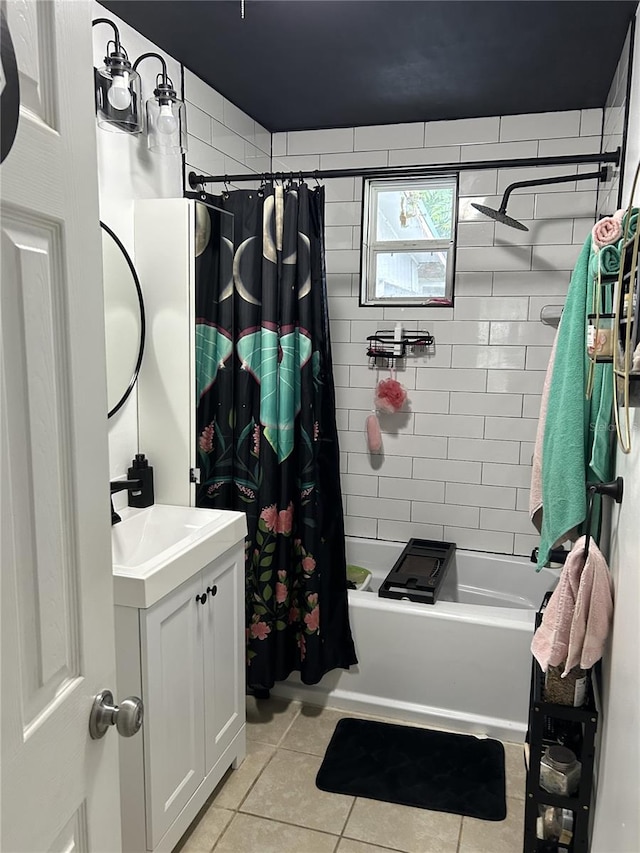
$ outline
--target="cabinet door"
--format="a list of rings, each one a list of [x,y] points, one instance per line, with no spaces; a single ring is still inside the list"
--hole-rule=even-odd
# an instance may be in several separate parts
[[[244,550],[241,544],[217,560],[204,570],[205,587],[213,591],[205,607],[204,654],[206,765],[207,775],[245,722],[244,607]]]
[[[144,743],[147,820],[147,847],[153,849],[204,779],[204,713],[202,635],[204,622],[203,611],[208,607],[196,601],[196,596],[203,592],[203,578],[201,572],[147,610],[141,611],[143,698],[145,705]]]

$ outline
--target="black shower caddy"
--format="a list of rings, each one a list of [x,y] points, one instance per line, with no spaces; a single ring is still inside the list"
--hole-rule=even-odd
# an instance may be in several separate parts
[[[590,670],[586,704],[578,708],[545,701],[543,697],[544,674],[534,657],[532,667],[528,731],[526,741],[529,745],[529,760],[527,769],[523,853],[589,853],[593,806],[593,772],[595,752],[595,739],[599,716],[599,701]],[[574,796],[568,797],[551,794],[540,787],[540,763],[546,747],[566,740],[569,735],[572,739],[567,745],[575,752],[582,766],[578,791]],[[559,842],[542,840],[537,837],[537,823],[540,805],[556,806],[573,812],[573,836],[570,844],[562,846]],[[541,607],[536,616],[536,629],[540,624],[544,610],[551,595],[550,591],[545,596]]]

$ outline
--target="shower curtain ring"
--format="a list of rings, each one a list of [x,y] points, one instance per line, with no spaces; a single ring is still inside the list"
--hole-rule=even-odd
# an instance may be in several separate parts
[[[318,187],[320,187],[320,183],[318,177],[318,172],[316,169],[313,174],[314,180],[315,180]]]

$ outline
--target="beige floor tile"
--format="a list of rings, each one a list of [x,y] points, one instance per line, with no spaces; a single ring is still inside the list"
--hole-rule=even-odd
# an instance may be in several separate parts
[[[524,800],[526,793],[526,773],[524,763],[524,759],[523,744],[504,743],[505,751],[506,787],[506,793],[507,797]]]
[[[347,717],[422,728],[425,727],[415,722],[398,721],[383,717],[363,714],[331,708],[325,708],[304,704],[281,744],[282,747],[300,752],[323,756],[330,741],[337,723],[341,719]]]
[[[372,844],[379,844],[409,853],[456,853],[461,821],[461,816],[398,805],[358,797],[344,832],[344,836]]]
[[[286,750],[280,748],[261,775],[241,807],[241,811],[314,829],[320,829],[339,835],[343,828],[353,801],[352,797],[328,793],[318,789],[314,783],[322,758]]]
[[[459,853],[513,853],[522,849],[523,840],[524,812],[524,801],[513,798],[507,798],[507,818],[502,822],[484,821],[466,817],[463,820],[462,832]]]
[[[341,718],[356,716],[350,713],[332,709],[325,709],[314,706],[303,705],[299,714],[280,745],[287,749],[319,756],[324,756],[327,747],[335,729],[337,723]]]
[[[260,818],[245,814],[238,813],[217,846],[215,853],[333,853],[338,840],[336,836]]]
[[[300,702],[274,697],[264,700],[257,700],[249,695],[246,699],[247,723],[247,739],[271,745],[276,747],[299,712],[301,707]]]
[[[274,747],[257,742],[247,741],[247,753],[244,761],[238,769],[228,771],[214,793],[212,800],[216,806],[236,810],[255,781],[275,751]]]
[[[367,843],[356,841],[352,839],[342,838],[338,846],[336,853],[388,853],[396,848],[381,847]]]
[[[177,847],[174,852],[187,853],[209,853],[220,836],[235,814],[227,809],[210,806],[201,818],[181,847]]]

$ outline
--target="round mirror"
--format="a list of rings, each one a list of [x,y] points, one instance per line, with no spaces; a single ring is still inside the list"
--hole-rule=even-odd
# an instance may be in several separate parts
[[[131,393],[137,379],[142,359],[145,337],[145,318],[142,292],[137,274],[130,258],[122,243],[110,228],[101,221],[102,239],[107,373],[108,417],[112,417],[122,406]]]

